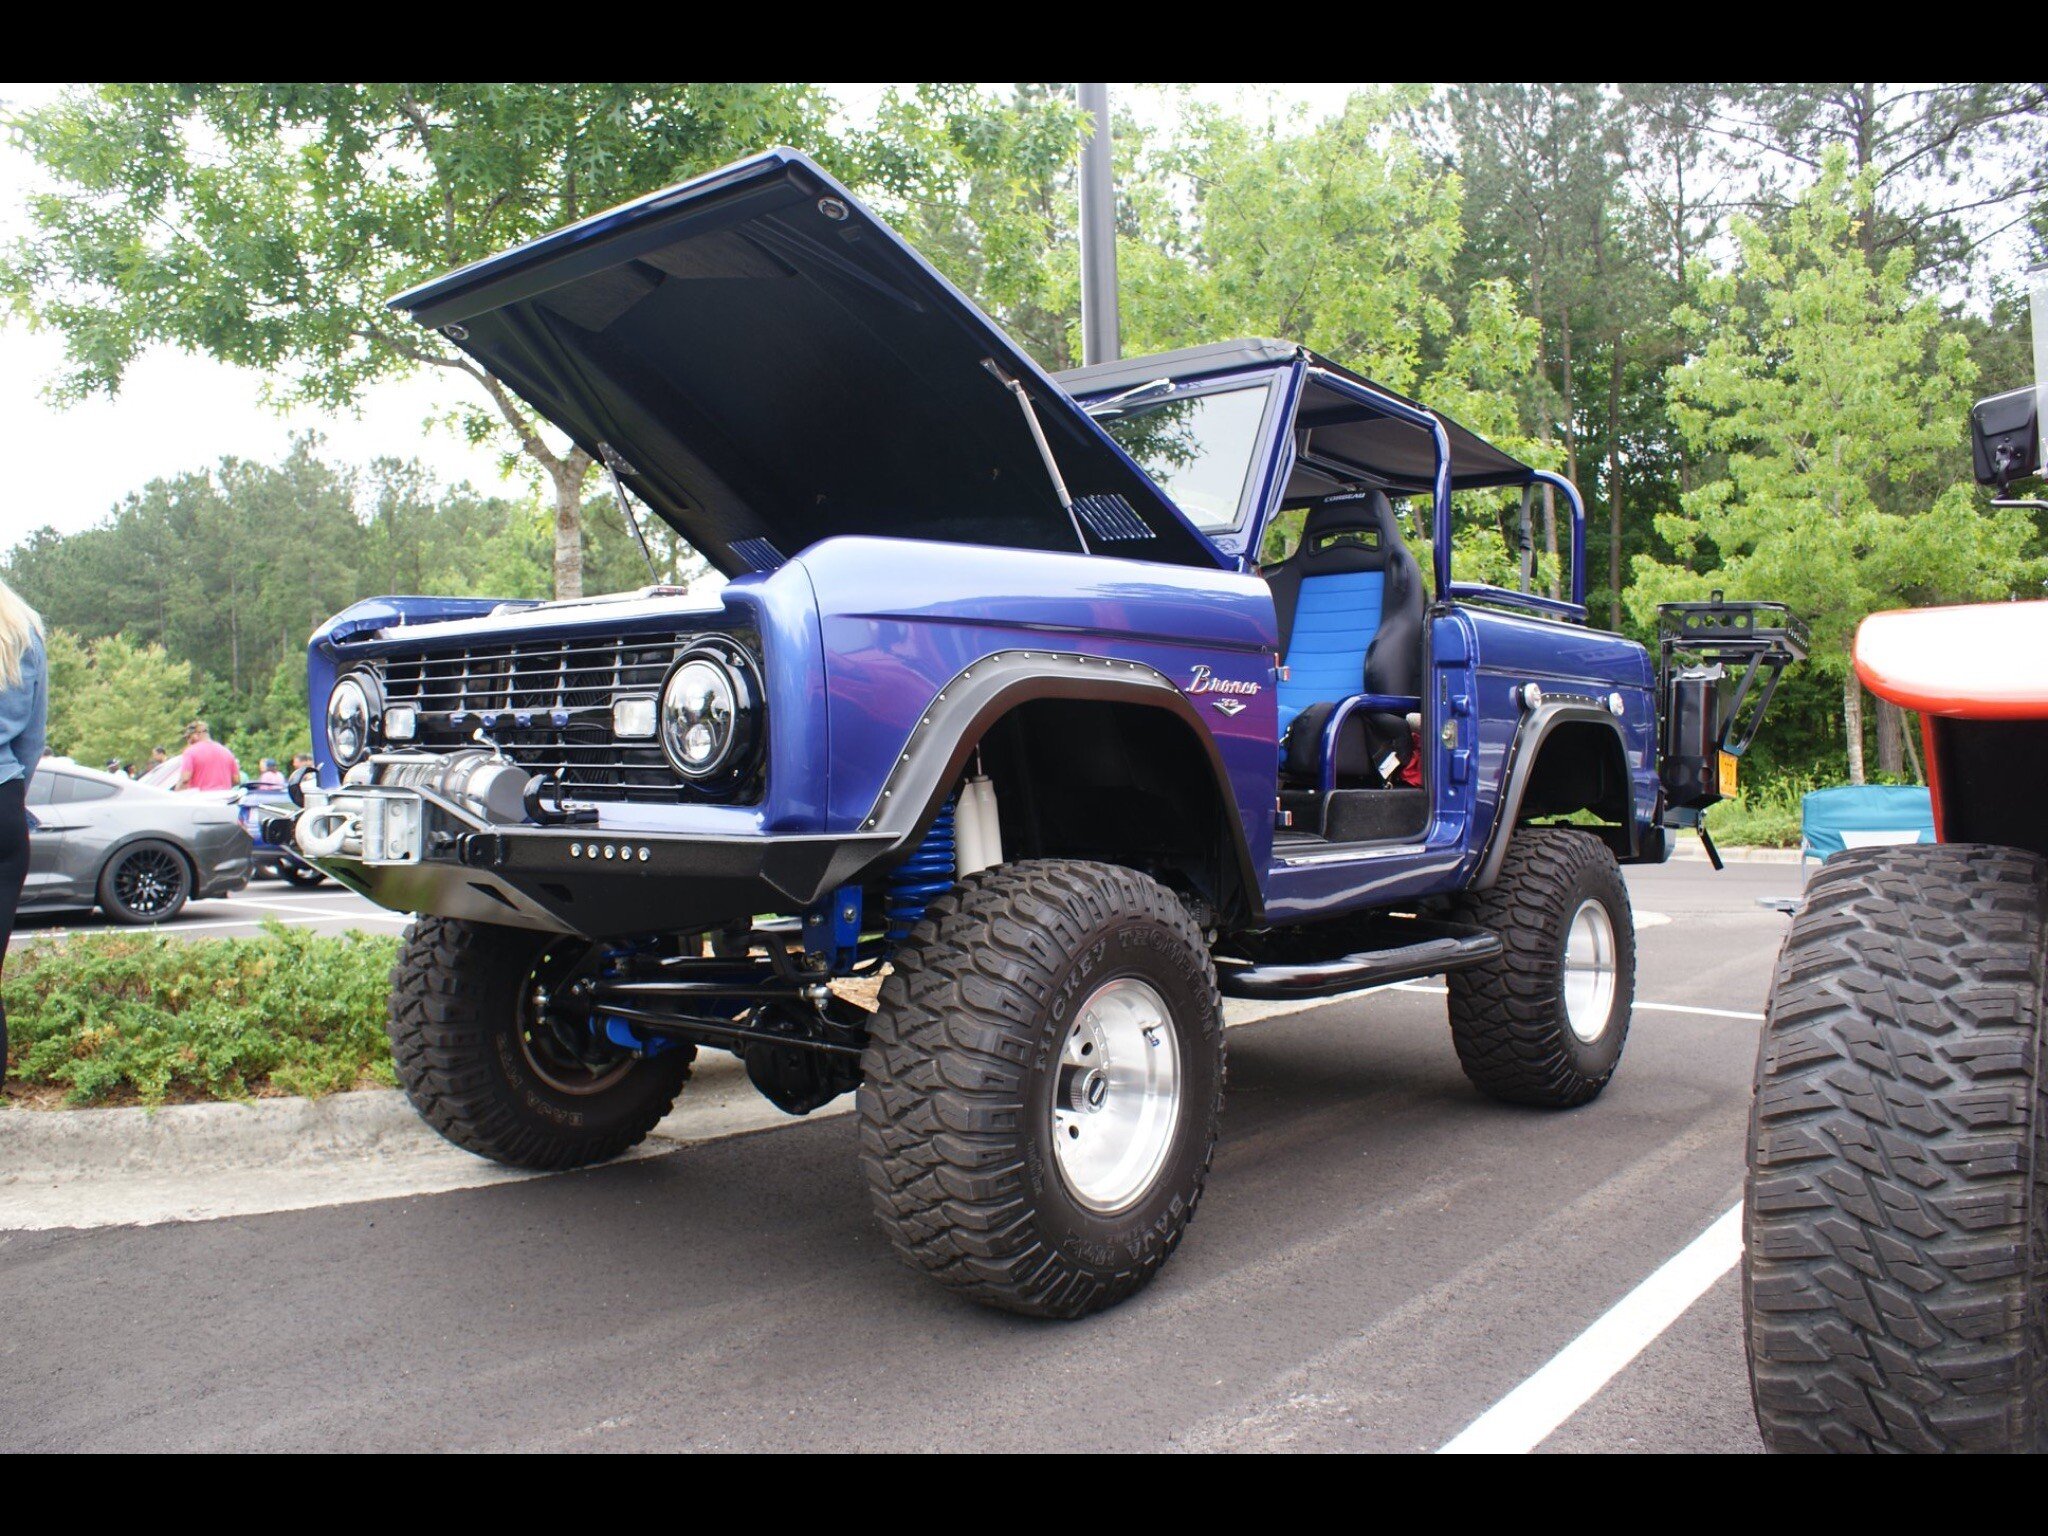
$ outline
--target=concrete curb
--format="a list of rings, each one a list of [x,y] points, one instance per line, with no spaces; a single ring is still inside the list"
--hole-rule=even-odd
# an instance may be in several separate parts
[[[1728,863],[1797,864],[1802,860],[1797,848],[1742,847],[1720,846],[1719,851],[1723,860]],[[1672,859],[1707,863],[1707,856],[1697,838],[1681,834],[1681,839],[1673,849]]]
[[[317,1100],[290,1098],[145,1109],[0,1110],[0,1231],[100,1227],[251,1215],[446,1191],[551,1176],[498,1166],[452,1145],[421,1120],[400,1090],[352,1091]],[[659,1157],[693,1144],[797,1124],[757,1093],[736,1056],[704,1048],[676,1108],[627,1159]],[[1344,1001],[1338,998],[1227,1005],[1229,1026]],[[851,1113],[855,1100],[849,1094],[804,1118],[815,1123]]]

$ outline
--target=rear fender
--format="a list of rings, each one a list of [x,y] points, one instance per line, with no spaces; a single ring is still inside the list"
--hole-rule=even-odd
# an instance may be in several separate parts
[[[1498,811],[1470,889],[1484,890],[1496,883],[1515,827],[1525,813],[1544,814],[1564,807],[1545,803],[1547,779],[1563,774],[1586,786],[1585,793],[1570,796],[1623,828],[1624,845],[1616,854],[1633,859],[1640,852],[1638,820],[1633,812],[1627,745],[1620,724],[1608,709],[1588,701],[1552,699],[1529,711],[1518,730],[1507,760]]]

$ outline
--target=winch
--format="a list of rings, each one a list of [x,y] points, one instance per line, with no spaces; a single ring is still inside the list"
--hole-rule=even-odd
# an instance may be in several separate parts
[[[492,824],[517,825],[536,818],[537,791],[546,785],[546,776],[534,774],[491,750],[470,747],[448,755],[420,753],[386,754],[369,759],[350,770],[337,791],[310,791],[292,837],[298,850],[311,859],[344,855],[370,863],[411,863],[420,857],[424,803],[412,794],[380,794],[379,790],[419,790],[439,797]]]

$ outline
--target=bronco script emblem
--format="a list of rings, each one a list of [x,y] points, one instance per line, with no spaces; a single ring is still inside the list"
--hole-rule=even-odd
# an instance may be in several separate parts
[[[1258,695],[1262,684],[1217,677],[1206,664],[1198,664],[1192,667],[1191,681],[1187,690],[1189,694],[1222,695],[1211,701],[1216,709],[1228,717],[1233,717],[1247,707],[1241,696]]]

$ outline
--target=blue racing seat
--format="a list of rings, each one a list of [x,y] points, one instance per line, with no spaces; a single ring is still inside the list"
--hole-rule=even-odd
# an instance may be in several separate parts
[[[1296,553],[1266,574],[1274,596],[1286,674],[1277,695],[1284,768],[1290,777],[1329,780],[1335,772],[1387,779],[1373,767],[1392,750],[1404,761],[1409,751],[1405,712],[1419,707],[1423,589],[1419,568],[1404,544],[1386,494],[1372,490],[1328,499],[1311,509]],[[1361,694],[1380,696],[1365,710],[1347,712],[1345,740],[1330,745],[1338,755],[1325,771],[1323,730],[1342,702]]]

